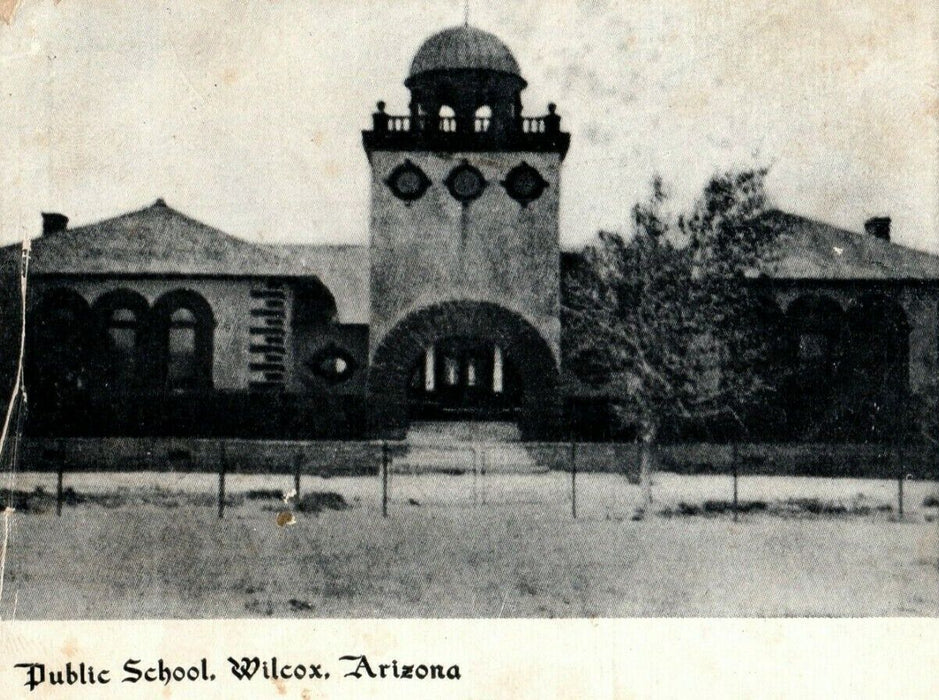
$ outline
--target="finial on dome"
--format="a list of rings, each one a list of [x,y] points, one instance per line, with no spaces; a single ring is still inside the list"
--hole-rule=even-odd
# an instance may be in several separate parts
[[[469,27],[470,0],[464,0],[464,27]]]

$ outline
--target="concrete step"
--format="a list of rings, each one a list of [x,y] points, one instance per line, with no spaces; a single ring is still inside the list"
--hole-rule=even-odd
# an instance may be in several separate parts
[[[391,470],[402,473],[442,472],[463,473],[475,471],[481,473],[535,473],[547,471],[547,467],[539,465],[526,448],[522,441],[518,427],[514,423],[490,421],[427,421],[413,423],[407,434],[405,453],[392,459]]]
[[[456,442],[464,443],[469,442],[492,442],[497,443],[521,441],[521,435],[517,425],[513,422],[501,421],[416,421],[409,427],[406,438],[409,443],[418,444],[448,444]]]

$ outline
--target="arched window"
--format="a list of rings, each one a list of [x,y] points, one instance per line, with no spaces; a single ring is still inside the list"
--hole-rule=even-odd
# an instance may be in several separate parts
[[[111,388],[118,389],[126,388],[135,383],[137,368],[138,334],[138,321],[133,311],[129,309],[124,308],[114,310],[109,316],[107,328],[107,340],[110,371]]]
[[[483,105],[476,110],[474,117],[474,131],[478,133],[489,131],[491,124],[493,113],[491,108],[487,105]]]
[[[795,438],[807,440],[831,439],[837,436],[843,417],[840,386],[843,382],[844,336],[844,316],[841,306],[830,296],[809,294],[799,297],[790,304],[785,317],[789,333],[791,365],[791,374],[784,397],[789,427]]]
[[[162,296],[154,306],[154,321],[157,331],[157,345],[159,364],[159,376],[166,391],[179,392],[212,388],[212,378],[214,319],[210,305],[199,294],[186,290],[178,290]]]
[[[850,338],[846,393],[856,436],[862,439],[882,439],[894,434],[902,427],[909,386],[909,343],[910,327],[905,311],[896,299],[876,294],[867,294],[853,303],[847,315]]]
[[[444,105],[440,107],[438,114],[439,120],[439,130],[445,132],[451,133],[456,131],[456,114],[453,108],[447,105]]]
[[[50,397],[57,402],[93,389],[98,381],[97,349],[95,341],[93,314],[84,298],[72,289],[59,288],[43,293],[37,305],[28,314],[28,330],[26,356],[28,364],[26,377],[37,389],[41,397]]]
[[[120,392],[136,389],[144,374],[143,365],[144,353],[143,332],[149,305],[143,297],[135,292],[123,289],[106,293],[95,302],[95,309],[103,331],[105,356],[104,361],[105,379],[108,390]]]
[[[192,389],[198,385],[199,374],[196,353],[196,335],[197,323],[195,315],[189,309],[181,308],[171,313],[168,334],[168,347],[166,377],[167,386],[172,389]]]
[[[843,314],[839,305],[829,297],[807,295],[799,298],[790,305],[787,314],[787,320],[792,334],[791,338],[798,368],[803,371],[810,371],[823,375],[829,375],[835,372],[840,358],[843,327]]]

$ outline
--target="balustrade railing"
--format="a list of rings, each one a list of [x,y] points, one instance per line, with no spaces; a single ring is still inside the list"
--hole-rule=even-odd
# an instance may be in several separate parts
[[[395,132],[405,132],[411,130],[411,116],[388,116],[388,130]]]
[[[526,117],[522,119],[522,131],[525,133],[546,133],[546,121],[545,117]]]
[[[423,137],[430,138],[437,134],[448,143],[458,137],[465,139],[479,139],[481,143],[489,143],[494,139],[535,144],[544,141],[547,146],[566,149],[567,136],[560,131],[560,118],[555,112],[554,105],[549,105],[549,114],[535,117],[516,117],[510,121],[500,121],[490,116],[468,116],[464,120],[456,116],[444,116],[417,114],[395,116],[384,112],[384,103],[381,103],[378,111],[373,114],[374,129],[368,138],[372,141],[383,138],[381,134],[394,135],[394,139]]]
[[[453,133],[457,131],[457,121],[456,117],[439,117],[438,128],[439,131],[447,133]]]

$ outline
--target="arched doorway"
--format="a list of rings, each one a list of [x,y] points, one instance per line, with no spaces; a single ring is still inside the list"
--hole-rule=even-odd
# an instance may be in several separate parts
[[[556,430],[559,416],[559,375],[557,363],[548,344],[536,329],[521,316],[495,304],[484,302],[454,301],[435,304],[411,313],[390,330],[375,347],[367,381],[370,432],[377,437],[401,437],[412,419],[427,416],[465,420],[515,420],[525,438],[552,436]]]

